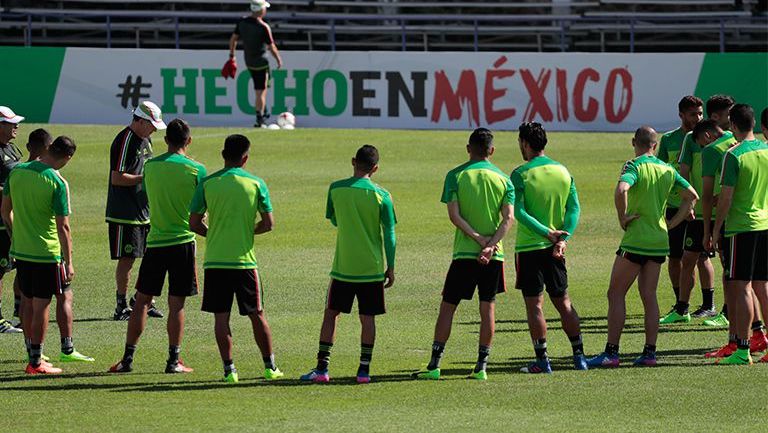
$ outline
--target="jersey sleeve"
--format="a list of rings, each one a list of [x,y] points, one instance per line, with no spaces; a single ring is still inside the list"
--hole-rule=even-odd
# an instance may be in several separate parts
[[[669,154],[667,148],[667,136],[662,136],[661,140],[660,141],[657,157],[664,162],[669,163]]]
[[[190,213],[199,214],[201,215],[205,213],[207,209],[207,204],[205,198],[204,182],[202,182],[197,185],[192,201],[190,205]]]
[[[335,227],[337,224],[336,220],[335,211],[332,198],[332,188],[330,186],[327,194],[326,213],[326,219],[330,220]]]
[[[690,183],[684,178],[675,170],[674,169],[675,181],[675,186],[680,189],[687,189],[691,187]]]
[[[692,167],[693,155],[693,146],[697,144],[695,144],[692,138],[692,134],[688,133],[685,137],[683,141],[682,147],[678,161],[679,164],[686,164],[689,168]]]
[[[458,190],[458,184],[456,176],[453,172],[449,172],[446,176],[443,190],[441,198],[441,202],[446,204],[458,200],[457,194]]]
[[[637,168],[633,161],[627,161],[624,166],[621,173],[619,178],[619,182],[624,182],[632,186],[637,182],[638,174]]]
[[[545,226],[528,213],[525,205],[524,194],[524,183],[522,177],[517,170],[512,172],[511,181],[514,187],[514,196],[515,200],[514,207],[514,214],[519,223],[541,236],[547,236],[549,232],[549,227]]]
[[[203,183],[203,181],[207,176],[207,172],[206,168],[202,165],[199,165],[197,174],[196,179],[196,184],[199,185]]]
[[[120,136],[116,138],[111,147],[110,158],[110,162],[111,170],[121,173],[128,172],[134,170],[139,161],[138,160],[138,153],[128,136],[124,137]]]
[[[702,176],[707,177],[713,177],[716,175],[718,168],[718,154],[717,150],[709,146],[702,149]]]
[[[732,187],[736,186],[737,180],[738,180],[739,168],[738,160],[731,152],[727,152],[724,157],[722,170],[720,182],[722,186],[728,186]]]
[[[2,195],[5,196],[9,196],[11,191],[11,176],[9,175],[5,180],[3,184],[3,190]]]
[[[506,187],[505,193],[502,202],[504,204],[515,205],[515,189],[513,184],[511,178],[507,178],[505,183]]]
[[[257,207],[258,211],[264,213],[268,213],[273,211],[269,191],[267,185],[263,182],[259,182],[258,197],[258,203]]]
[[[55,187],[53,197],[53,211],[56,216],[67,216],[71,214],[69,188],[67,183],[64,179],[58,178]]]
[[[579,221],[580,215],[580,205],[575,182],[571,177],[571,184],[569,194],[566,203],[563,229],[569,233],[565,238],[565,240],[570,239],[575,231]]]
[[[237,23],[236,23],[235,27],[233,31],[233,34],[240,35],[240,25],[242,21],[242,20]]]
[[[397,222],[393,204],[391,197],[388,193],[382,197],[380,216],[383,229],[383,237],[385,254],[387,259],[387,264],[388,268],[394,268],[395,263],[396,243],[395,226]]]

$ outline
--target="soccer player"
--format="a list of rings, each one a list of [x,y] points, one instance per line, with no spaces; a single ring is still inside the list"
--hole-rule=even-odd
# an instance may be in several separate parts
[[[193,371],[179,359],[184,328],[184,306],[186,297],[196,295],[198,291],[197,274],[195,261],[196,253],[195,234],[189,229],[189,205],[197,187],[206,175],[205,166],[187,157],[187,151],[192,140],[189,125],[181,119],[173,119],[167,126],[165,138],[167,152],[146,162],[144,170],[143,184],[147,194],[152,215],[147,242],[147,250],[140,267],[137,282],[136,302],[129,320],[124,354],[122,360],[110,368],[110,372],[131,372],[137,343],[146,325],[147,312],[152,304],[153,297],[161,295],[165,279],[168,274],[168,297],[169,313],[167,327],[169,342],[169,356],[165,369],[165,373],[188,373]]]
[[[636,157],[625,163],[615,191],[615,204],[621,228],[625,231],[613,265],[608,292],[608,333],[605,351],[599,355],[588,360],[589,367],[619,367],[619,342],[626,318],[625,297],[637,278],[639,290],[645,313],[645,345],[642,353],[633,363],[638,366],[656,366],[656,342],[659,326],[659,312],[656,294],[661,265],[669,253],[670,247],[666,231],[681,223],[689,214],[698,197],[694,188],[669,165],[654,156],[657,144],[656,133],[651,127],[643,126],[636,131],[632,142]],[[670,192],[675,187],[680,190],[681,203],[675,215],[668,221],[664,215]]]
[[[142,185],[143,170],[145,163],[152,155],[152,147],[150,137],[155,131],[165,129],[166,125],[162,119],[162,114],[158,106],[150,101],[143,101],[133,112],[131,124],[118,133],[112,143],[110,153],[110,175],[105,219],[109,227],[109,235],[111,259],[117,261],[115,274],[116,284],[116,305],[113,320],[129,320],[131,309],[127,302],[126,298],[131,272],[135,259],[143,257],[146,246],[146,239],[149,229],[149,208],[146,192]],[[151,317],[163,317],[163,315],[153,304],[148,313]]]
[[[244,135],[234,134],[226,138],[223,151],[224,168],[207,177],[197,187],[190,208],[190,229],[196,233],[207,238],[204,266],[204,290],[202,310],[215,314],[215,335],[224,367],[225,382],[238,383],[238,374],[232,358],[232,338],[229,323],[233,297],[237,299],[240,315],[250,317],[255,340],[261,352],[265,366],[264,377],[269,380],[284,376],[275,363],[271,332],[263,307],[263,294],[254,249],[254,236],[271,231],[274,223],[270,198],[266,183],[243,169],[249,157],[250,142]],[[206,210],[208,214],[208,225],[203,221]],[[257,213],[261,219],[256,223]]]
[[[763,135],[766,140],[768,140],[768,107],[764,108],[761,114],[761,127]]]
[[[396,218],[390,193],[371,181],[371,176],[378,171],[379,152],[373,145],[363,145],[352,159],[353,177],[334,182],[330,185],[327,202],[326,216],[337,229],[337,245],[328,289],[326,306],[320,336],[316,367],[299,379],[319,383],[326,383],[330,380],[328,370],[331,349],[335,340],[337,320],[341,312],[349,314],[355,298],[357,298],[361,328],[361,347],[360,362],[356,377],[358,383],[370,383],[370,367],[376,334],[375,317],[385,313],[384,289],[393,286],[395,279],[394,268],[396,247],[395,230]],[[383,253],[386,258],[386,271]]]
[[[16,114],[8,107],[0,105],[0,191],[5,183],[11,170],[21,161],[22,155],[18,147],[10,141],[17,137],[19,125],[25,118]],[[18,324],[14,324],[5,319],[2,314],[2,279],[4,275],[14,269],[14,263],[9,254],[11,243],[11,238],[3,222],[0,219],[0,333],[22,333]],[[17,290],[14,290],[15,310],[19,310],[17,306],[20,301]]]
[[[703,101],[695,96],[689,95],[682,98],[678,104],[679,117],[682,125],[676,129],[663,134],[660,140],[658,152],[658,158],[663,162],[670,164],[676,171],[680,171],[679,161],[685,137],[703,117]],[[669,245],[670,249],[668,267],[668,272],[675,296],[675,304],[667,315],[674,313],[680,299],[680,286],[682,267],[682,259],[684,252],[686,230],[688,222],[684,221],[679,225],[668,230]],[[713,269],[707,257],[699,257],[697,263],[702,285],[702,289],[706,288],[711,290],[713,276],[711,277]],[[666,218],[670,219],[677,213],[681,200],[677,189],[673,189],[669,198],[666,214]],[[695,276],[692,267],[684,278],[692,284]],[[711,292],[707,291],[703,297],[711,296]]]
[[[721,178],[721,189],[718,199],[715,226],[713,230],[715,244],[721,246],[724,252],[725,278],[735,304],[731,306],[736,313],[730,319],[736,322],[737,349],[730,356],[718,359],[718,363],[742,365],[752,363],[749,335],[754,316],[753,291],[759,302],[763,317],[768,317],[768,144],[755,138],[753,131],[755,124],[754,110],[746,104],[735,104],[730,111],[730,119],[734,135],[739,144],[727,151],[724,157]],[[720,231],[724,224],[726,234],[721,238]],[[760,360],[768,363],[768,355]]]
[[[447,273],[434,335],[431,357],[425,371],[413,372],[413,378],[436,380],[440,378],[440,364],[451,330],[453,316],[461,300],[471,300],[477,287],[479,299],[481,320],[477,363],[468,377],[479,380],[487,380],[486,369],[495,328],[495,295],[506,291],[504,276],[504,250],[502,241],[513,222],[514,190],[510,178],[489,161],[495,150],[491,130],[478,127],[470,136],[466,148],[470,160],[449,171],[445,179],[441,201],[447,205],[449,219],[456,226],[453,250],[453,260]]]
[[[271,76],[267,54],[268,50],[276,61],[278,69],[282,67],[282,59],[272,36],[271,28],[263,19],[271,4],[264,0],[250,0],[251,15],[242,18],[237,24],[231,36],[229,43],[229,59],[234,59],[238,40],[242,39],[246,65],[252,77],[256,96],[255,105],[257,120],[254,126],[258,128],[264,126],[264,120],[270,116],[266,108],[267,89]]]
[[[551,373],[552,369],[547,354],[547,326],[543,311],[543,292],[545,283],[550,299],[560,315],[562,326],[572,345],[574,369],[587,370],[578,315],[567,292],[567,273],[565,261],[566,246],[578,223],[580,210],[575,183],[565,167],[544,154],[547,138],[546,133],[540,124],[525,122],[519,128],[518,141],[523,159],[527,162],[513,171],[511,175],[515,197],[515,217],[518,221],[515,254],[516,276],[516,288],[520,290],[524,297],[530,334],[533,342],[536,360],[520,370],[527,373]]]
[[[31,335],[30,359],[26,370],[26,374],[57,374],[63,372],[41,359],[48,321],[48,311],[52,296],[62,297],[67,292],[71,297],[70,284],[74,276],[74,269],[72,261],[72,239],[69,223],[70,205],[69,188],[67,183],[58,171],[67,164],[75,153],[76,145],[70,138],[62,136],[56,139],[40,160],[20,164],[11,173],[3,189],[2,216],[12,234],[11,255],[16,259],[20,288],[26,297],[32,299],[32,315],[30,320],[24,319],[27,330]],[[67,343],[71,345],[72,341],[70,336]]]

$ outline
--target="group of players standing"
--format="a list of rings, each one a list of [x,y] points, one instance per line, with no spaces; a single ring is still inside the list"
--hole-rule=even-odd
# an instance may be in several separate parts
[[[752,134],[755,123],[753,108],[719,95],[707,102],[708,120],[702,120],[702,101],[689,95],[680,102],[681,128],[664,135],[656,158],[657,134],[651,127],[639,127],[632,141],[636,157],[624,164],[615,193],[616,211],[624,234],[613,266],[608,293],[608,336],[605,351],[594,358],[585,358],[578,315],[569,298],[565,251],[579,221],[580,207],[574,179],[563,165],[545,155],[548,136],[540,124],[526,122],[519,127],[518,144],[525,163],[508,176],[490,161],[495,149],[491,131],[480,127],[471,133],[466,148],[470,160],[447,173],[441,201],[447,205],[450,221],[456,226],[452,262],[445,281],[428,367],[413,374],[416,379],[440,379],[440,364],[458,303],[479,294],[481,320],[477,364],[468,377],[484,381],[495,328],[495,296],[505,291],[503,238],[517,219],[515,252],[516,286],[523,294],[536,359],[521,370],[528,373],[550,373],[543,305],[545,287],[572,345],[574,369],[619,366],[619,340],[625,321],[625,295],[637,279],[645,314],[646,345],[634,365],[656,366],[656,339],[660,323],[690,321],[688,310],[694,267],[699,264],[705,303],[694,314],[723,324],[730,318],[730,343],[709,355],[726,364],[751,364],[750,342],[765,341],[752,296],[768,315],[768,147]],[[163,317],[153,304],[168,277],[169,304],[167,373],[191,373],[180,358],[186,297],[198,294],[194,234],[207,237],[202,309],[215,315],[215,335],[223,363],[225,382],[237,382],[229,323],[232,304],[236,297],[240,314],[251,319],[255,339],[264,359],[266,380],[284,376],[276,365],[254,250],[253,236],[271,231],[274,221],[267,183],[242,169],[249,157],[250,140],[239,134],[227,136],[222,153],[224,168],[208,176],[205,167],[185,156],[192,139],[189,124],[177,118],[165,125],[159,107],[146,100],[134,112],[132,122],[113,140],[107,212],[112,259],[118,260],[116,320],[129,320],[124,355],[109,371],[115,373],[130,372],[148,314]],[[51,298],[57,296],[57,315],[62,338],[61,362],[94,360],[73,350],[70,282],[74,276],[69,225],[69,186],[57,171],[74,156],[75,141],[63,136],[54,140],[42,129],[30,134],[30,160],[5,171],[2,211],[9,253],[16,262],[21,322],[29,354],[28,374],[60,374],[42,353]],[[395,283],[396,219],[391,194],[370,180],[380,165],[376,147],[364,144],[352,159],[353,176],[330,184],[325,215],[337,229],[337,241],[315,367],[300,380],[326,383],[338,316],[350,312],[357,298],[362,330],[358,383],[368,383],[375,338],[375,316],[385,313],[384,291]],[[670,273],[678,300],[673,310],[660,321],[656,293],[661,264],[670,256]],[[710,253],[716,249],[721,252],[727,306],[719,316],[714,312]],[[22,117],[0,106],[0,150],[15,149],[16,164],[22,155],[10,143]],[[125,301],[130,272],[136,257],[143,257],[132,307]],[[149,135],[164,128],[168,152],[153,158]],[[682,175],[668,163],[678,152]],[[761,124],[768,132],[765,109]],[[716,204],[716,221],[710,221]]]

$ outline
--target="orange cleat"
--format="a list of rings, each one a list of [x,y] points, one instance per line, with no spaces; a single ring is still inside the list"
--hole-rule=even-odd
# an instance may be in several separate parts
[[[750,353],[757,353],[765,351],[768,346],[768,338],[765,333],[761,330],[757,331],[753,331],[752,335],[750,339]]]
[[[172,374],[186,373],[190,373],[194,371],[192,368],[186,367],[180,358],[177,363],[171,364],[166,365],[165,373]]]
[[[42,363],[36,367],[31,364],[28,364],[25,370],[25,373],[30,375],[45,374],[60,374],[64,371],[62,369],[54,367],[48,363]]]
[[[724,358],[729,356],[735,352],[737,348],[736,343],[730,342],[724,346],[719,349],[715,351],[705,353],[705,358]]]

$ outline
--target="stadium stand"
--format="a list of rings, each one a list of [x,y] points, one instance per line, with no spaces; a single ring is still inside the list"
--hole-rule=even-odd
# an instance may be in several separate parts
[[[630,2],[623,0],[439,1],[381,0],[275,0],[268,17],[279,46],[288,49],[328,50],[464,50],[640,52],[646,51],[768,51],[768,19],[765,0],[701,0],[693,1],[647,0]],[[236,20],[246,13],[247,3],[243,0],[170,0],[165,2],[104,0],[45,1],[11,0],[3,2],[0,14],[0,34],[5,45],[20,45],[173,48],[224,48]]]

